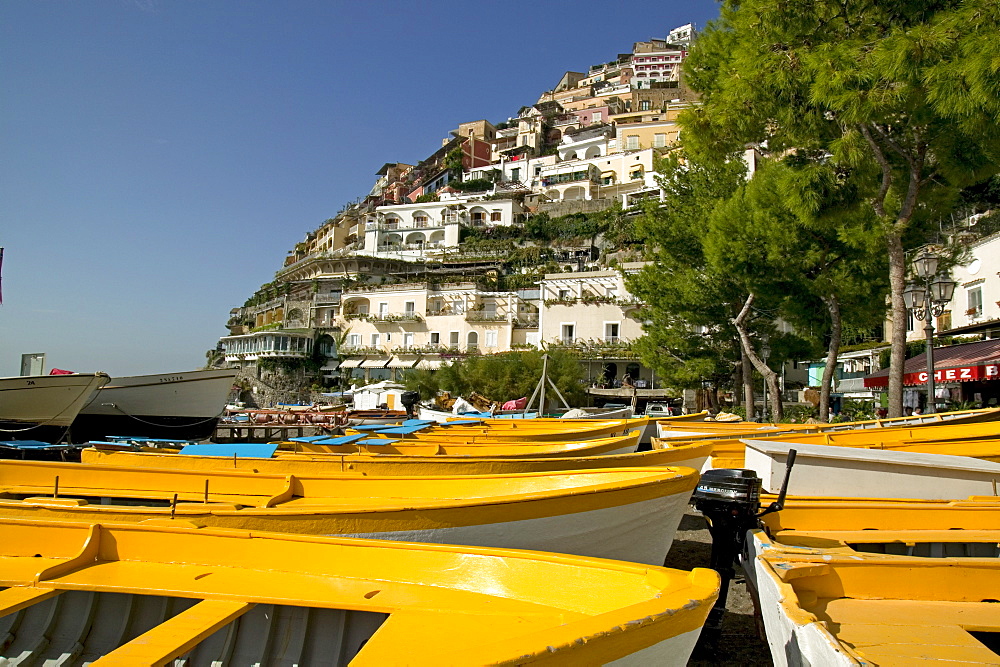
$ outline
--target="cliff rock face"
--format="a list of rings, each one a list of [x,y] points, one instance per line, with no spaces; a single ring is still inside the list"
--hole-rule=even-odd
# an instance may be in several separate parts
[[[246,369],[241,372],[236,381],[248,388],[240,393],[240,399],[249,407],[268,407],[275,406],[279,403],[312,403],[316,398],[308,388],[316,381],[313,375],[302,368],[266,370],[259,367]]]

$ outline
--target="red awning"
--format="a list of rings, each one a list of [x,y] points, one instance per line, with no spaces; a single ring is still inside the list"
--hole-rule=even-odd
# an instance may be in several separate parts
[[[1000,379],[1000,339],[988,340],[934,349],[935,382],[961,382]],[[924,385],[927,381],[926,354],[921,354],[905,361],[903,381],[904,385]],[[869,388],[879,388],[886,387],[888,383],[888,369],[884,369],[864,378],[864,387]]]

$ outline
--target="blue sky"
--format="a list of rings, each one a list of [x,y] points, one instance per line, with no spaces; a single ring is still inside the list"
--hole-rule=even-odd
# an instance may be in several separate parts
[[[687,21],[702,26],[718,12],[714,0],[565,3],[193,0],[3,0],[0,7],[0,246],[5,247],[0,314],[0,376],[18,374],[21,353],[47,353],[47,367],[122,375],[189,370],[203,366],[205,354],[226,332],[227,313],[273,277],[289,249],[348,202],[366,195],[384,162],[415,162],[430,155],[459,123],[484,118],[499,123],[552,87],[566,70],[583,71]]]

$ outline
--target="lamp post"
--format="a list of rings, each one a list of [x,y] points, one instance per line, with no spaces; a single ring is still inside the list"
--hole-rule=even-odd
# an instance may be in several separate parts
[[[941,315],[953,296],[956,283],[947,274],[938,274],[939,257],[933,252],[925,251],[914,260],[914,269],[918,280],[907,284],[903,293],[906,308],[911,311],[916,320],[925,322],[927,386],[928,397],[927,412],[936,412],[933,346],[933,318]]]
[[[765,423],[768,419],[768,393],[767,378],[764,376],[763,391],[763,395],[762,418]],[[770,355],[771,351],[767,337],[766,336],[762,339],[761,352],[761,357],[766,367]]]

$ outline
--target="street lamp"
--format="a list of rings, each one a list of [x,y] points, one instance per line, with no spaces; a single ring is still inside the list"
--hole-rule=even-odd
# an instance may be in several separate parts
[[[927,412],[936,412],[933,347],[933,318],[941,315],[952,298],[956,284],[948,275],[938,273],[939,256],[931,252],[925,251],[914,260],[914,270],[919,280],[907,284],[903,292],[903,297],[906,308],[911,311],[916,320],[925,322],[927,386],[928,397]]]

